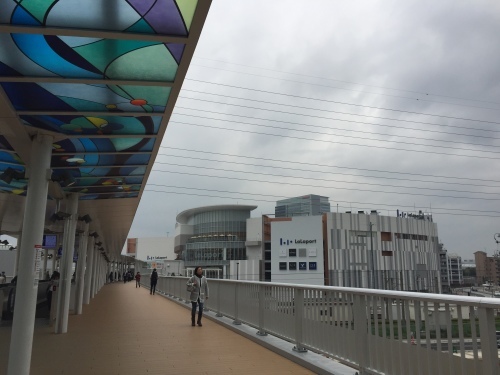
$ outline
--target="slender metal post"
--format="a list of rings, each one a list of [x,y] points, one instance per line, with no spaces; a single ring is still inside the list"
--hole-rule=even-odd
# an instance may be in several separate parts
[[[38,279],[35,260],[37,251],[35,247],[42,244],[48,187],[48,182],[50,175],[51,150],[53,137],[46,135],[37,135],[32,142],[30,172],[23,222],[23,231],[21,244],[18,248],[19,269],[17,274],[18,278],[16,289],[16,298],[11,335],[7,375],[29,375],[30,369],[34,327],[38,284]]]
[[[87,253],[87,247],[89,228],[89,223],[84,223],[84,233],[80,236],[79,249],[76,278],[75,279],[76,283],[75,304],[74,308],[76,316],[82,314],[82,310],[84,287],[84,279],[86,263]]]
[[[67,333],[69,308],[71,291],[72,268],[74,253],[75,235],[76,231],[78,202],[78,195],[73,193],[68,196],[68,212],[71,216],[67,219],[68,227],[68,233],[63,235],[66,239],[63,250],[61,275],[58,292],[58,307],[55,330],[56,333]]]

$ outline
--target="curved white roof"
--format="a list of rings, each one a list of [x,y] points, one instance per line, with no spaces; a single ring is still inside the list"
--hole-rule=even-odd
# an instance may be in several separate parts
[[[252,211],[258,207],[254,205],[216,205],[212,206],[199,207],[190,209],[183,211],[176,216],[176,221],[181,224],[187,224],[189,218],[196,214],[210,211],[229,210],[245,210]]]

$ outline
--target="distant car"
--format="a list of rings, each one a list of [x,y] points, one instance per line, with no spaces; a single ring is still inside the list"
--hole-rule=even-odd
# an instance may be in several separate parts
[[[494,297],[499,298],[500,298],[500,291],[495,291],[494,293]]]

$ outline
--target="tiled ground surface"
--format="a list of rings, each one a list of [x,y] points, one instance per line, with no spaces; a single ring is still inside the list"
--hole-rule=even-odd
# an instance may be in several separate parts
[[[189,311],[159,295],[151,296],[146,288],[135,288],[134,283],[114,283],[103,287],[89,305],[85,305],[82,316],[70,315],[67,334],[56,335],[44,320],[38,320],[35,330],[31,370],[31,375],[83,375],[96,374],[100,375],[181,374],[197,375],[206,374],[259,374],[312,374],[308,370],[205,318],[203,327],[191,327]],[[11,328],[0,326],[0,374],[6,374]]]

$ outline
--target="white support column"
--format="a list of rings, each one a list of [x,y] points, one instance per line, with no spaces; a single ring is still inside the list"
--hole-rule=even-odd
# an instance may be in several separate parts
[[[87,246],[89,230],[89,223],[84,223],[84,231],[80,237],[78,258],[77,269],[75,280],[76,284],[75,303],[74,310],[76,315],[82,314],[82,310],[84,287],[84,280],[86,263],[87,253]]]
[[[19,265],[20,256],[21,248],[22,242],[21,244],[22,236],[22,232],[21,232],[18,238],[16,254],[16,260],[15,264],[14,275],[12,276],[16,276],[18,275]],[[43,240],[43,237],[42,238]]]
[[[87,249],[87,257],[85,277],[85,284],[83,298],[83,304],[90,304],[90,299],[92,279],[92,275],[94,264],[94,250],[93,252],[94,247],[95,239],[94,237],[90,237],[88,242]]]
[[[11,335],[7,375],[29,375],[30,370],[38,284],[38,277],[36,267],[36,252],[35,247],[42,244],[50,170],[51,153],[53,137],[46,135],[37,135],[32,142],[30,171],[28,189],[24,212],[22,240],[18,250],[19,265],[17,275],[16,298]]]
[[[90,298],[94,298],[96,288],[98,271],[99,263],[99,255],[95,245],[94,243],[94,248],[92,249],[94,261],[93,262],[94,264],[92,272],[91,283]]]
[[[67,219],[67,234],[66,231],[66,224],[65,229],[63,247],[63,251],[61,263],[61,276],[59,285],[58,296],[57,311],[55,329],[55,333],[67,333],[69,309],[71,289],[72,270],[73,256],[74,256],[76,225],[78,220],[77,216],[78,204],[78,195],[73,193],[68,196],[67,202],[68,206],[67,208],[68,212],[71,216]]]
[[[100,251],[96,250],[97,258],[98,262],[98,266],[96,272],[96,283],[94,293],[95,296],[99,291],[100,289],[101,279],[101,271],[102,265]]]

